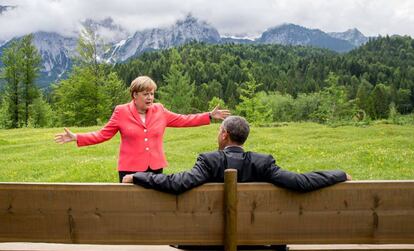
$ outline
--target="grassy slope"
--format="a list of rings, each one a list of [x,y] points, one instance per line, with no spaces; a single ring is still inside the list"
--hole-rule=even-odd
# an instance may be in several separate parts
[[[292,123],[287,126],[270,128],[254,127],[245,147],[248,150],[269,153],[277,158],[277,163],[282,167],[291,171],[302,172],[325,169],[342,169],[348,172],[356,179],[414,179],[414,126],[378,125],[363,128],[346,126],[333,128],[311,123]],[[26,129],[0,130],[0,182],[16,181],[57,182],[117,182],[116,164],[120,139],[118,135],[111,140],[100,145],[78,148],[73,144],[58,145],[53,142],[54,134],[61,132],[62,128],[50,129]],[[173,128],[167,129],[165,137],[165,149],[169,163],[168,173],[177,172],[191,168],[198,153],[216,149],[216,137],[219,125],[215,124],[207,127],[179,129]],[[75,132],[85,132],[98,129],[99,127],[71,128]]]

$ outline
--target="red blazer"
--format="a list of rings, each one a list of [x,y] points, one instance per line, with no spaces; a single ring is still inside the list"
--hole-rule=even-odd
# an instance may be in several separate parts
[[[147,111],[145,125],[142,121],[136,109],[134,102],[129,103],[117,106],[107,124],[99,131],[88,133],[77,134],[77,146],[84,146],[97,144],[110,139],[119,131],[121,135],[121,141],[118,164],[118,171],[144,171],[149,167],[154,170],[166,167],[167,163],[163,148],[163,138],[166,127],[188,127],[206,125],[210,124],[209,112],[191,115],[182,115],[171,112],[158,103],[153,104]]]

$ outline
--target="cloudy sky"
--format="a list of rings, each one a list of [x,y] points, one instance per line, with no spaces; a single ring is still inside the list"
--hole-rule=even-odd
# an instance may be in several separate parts
[[[343,31],[355,27],[368,36],[392,34],[409,35],[414,37],[414,1],[408,0],[253,0],[248,1],[234,0],[0,0],[0,5],[14,5],[19,7],[0,15],[0,40],[5,40],[15,36],[37,31],[55,31],[64,35],[78,29],[79,21],[88,18],[99,20],[109,17],[130,32],[149,28],[171,26],[177,19],[181,19],[190,13],[195,17],[206,21],[216,27],[221,35],[258,35],[270,27],[286,23],[292,23],[311,28],[316,28],[326,31]]]

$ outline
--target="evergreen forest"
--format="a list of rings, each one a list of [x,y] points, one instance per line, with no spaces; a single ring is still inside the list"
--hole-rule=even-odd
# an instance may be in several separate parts
[[[133,59],[114,65],[105,64],[97,59],[98,41],[93,31],[85,30],[79,40],[76,62],[68,78],[52,84],[48,90],[40,90],[35,86],[40,65],[40,56],[32,44],[30,35],[10,46],[2,55],[0,106],[0,128],[70,126],[87,126],[104,124],[109,118],[115,106],[129,101],[128,88],[132,80],[141,75],[148,75],[157,83],[156,100],[172,111],[185,114],[208,111],[218,104],[222,107],[231,109],[232,113],[244,116],[253,124],[268,125],[279,122],[300,121],[311,121],[326,124],[367,124],[377,120],[385,120],[391,123],[413,123],[414,91],[414,40],[407,36],[388,36],[371,39],[364,45],[350,52],[342,54],[323,49],[299,46],[236,44],[220,44],[216,45],[194,42],[166,50],[149,51]]]

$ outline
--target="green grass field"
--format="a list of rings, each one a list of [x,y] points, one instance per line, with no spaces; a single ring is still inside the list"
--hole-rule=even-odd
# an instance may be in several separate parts
[[[381,124],[365,127],[358,127],[346,126],[333,128],[322,125],[310,123],[291,123],[284,126],[268,128],[260,127],[253,127],[244,149],[248,150],[272,154],[277,160],[278,165],[286,169],[297,172],[328,169],[341,169],[351,174],[355,180],[400,179],[414,179],[414,126],[405,126]],[[0,130],[0,182],[117,182],[116,166],[120,139],[118,135],[108,142],[93,146],[79,148],[73,143],[62,145],[54,144],[54,134],[63,132],[63,128],[50,128],[48,129],[24,129]],[[171,128],[167,129],[164,141],[164,145],[169,165],[165,173],[179,172],[191,168],[198,153],[215,150],[217,146],[216,139],[219,124],[214,124],[209,126],[194,128]],[[85,132],[99,129],[99,127],[90,127],[86,128],[70,128],[75,132]]]

